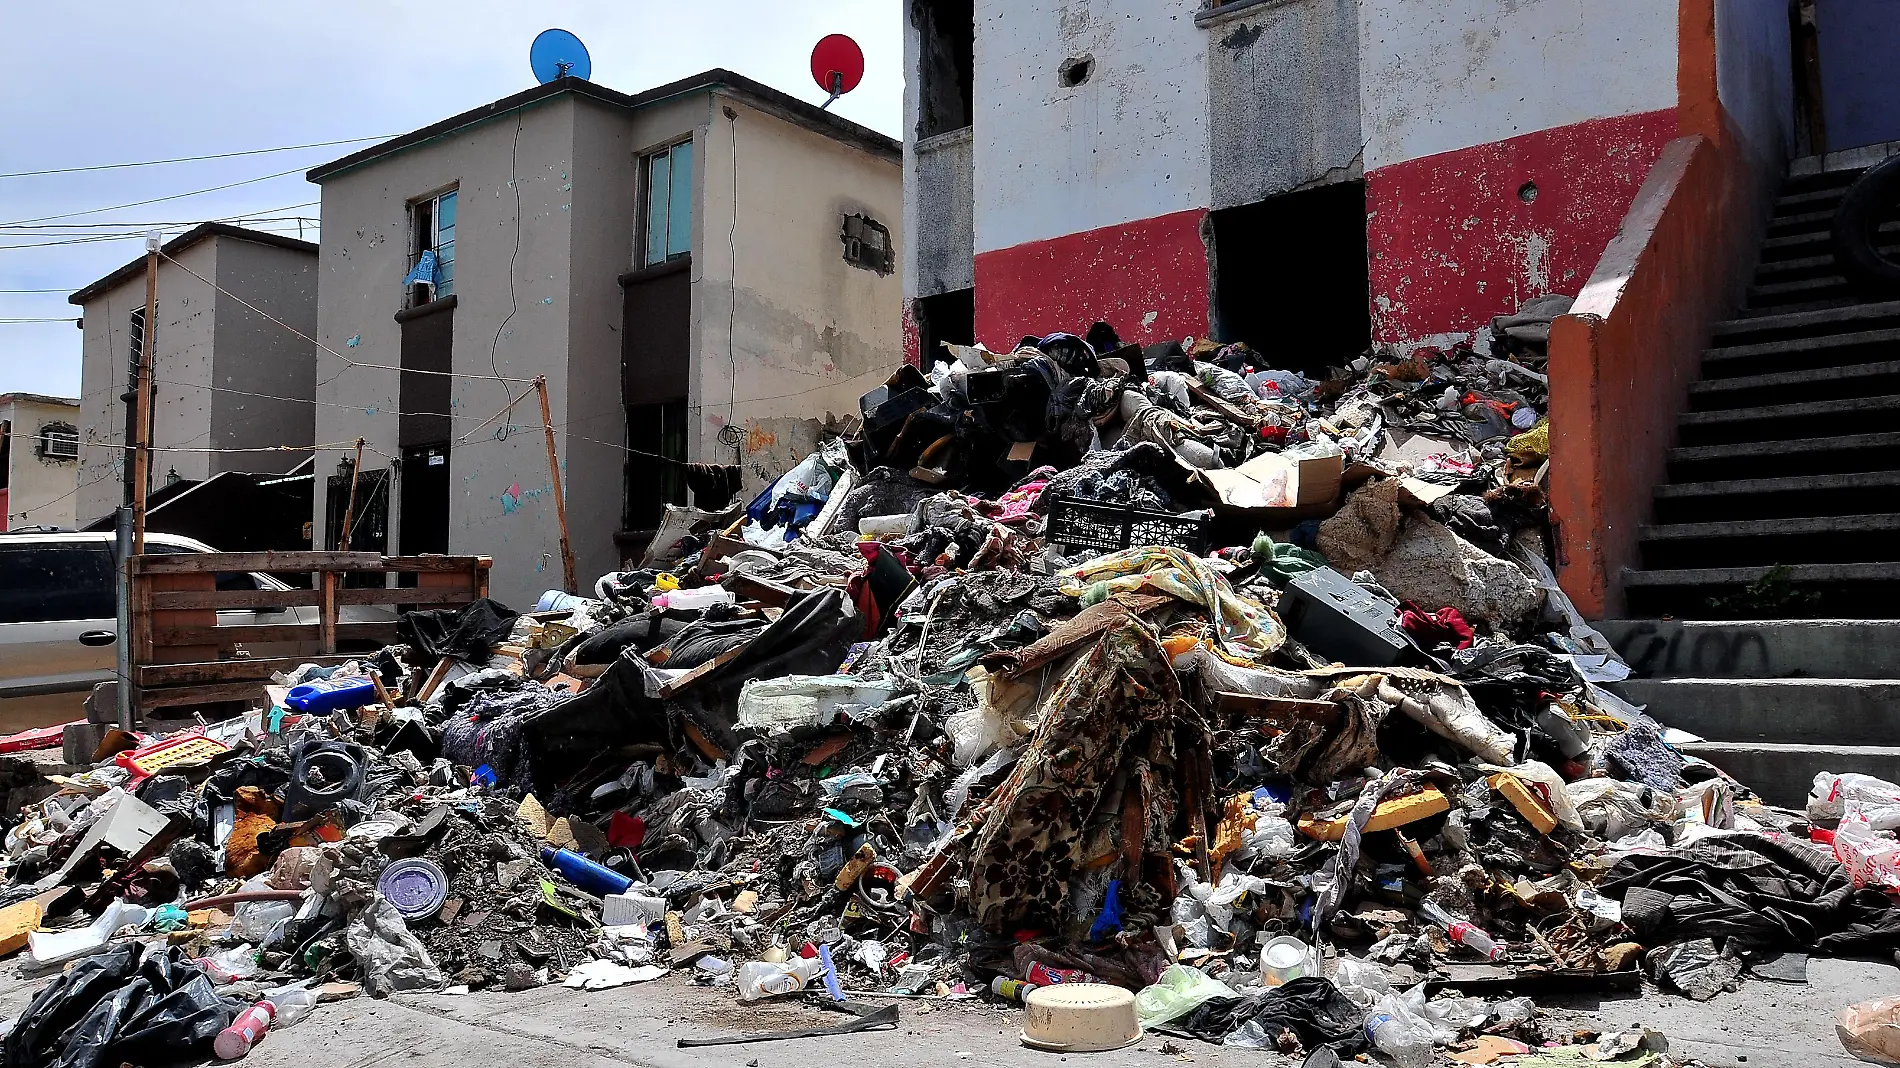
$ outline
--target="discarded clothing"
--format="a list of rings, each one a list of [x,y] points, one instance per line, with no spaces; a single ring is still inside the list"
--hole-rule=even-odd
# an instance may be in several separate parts
[[[1251,1021],[1258,1022],[1269,1036],[1290,1030],[1307,1050],[1325,1045],[1340,1053],[1353,1053],[1365,1047],[1364,1013],[1329,980],[1307,975],[1238,999],[1213,999],[1192,1012],[1177,1026],[1206,1041],[1216,1042]]]
[[[1268,656],[1284,644],[1287,633],[1273,612],[1233,593],[1225,578],[1211,569],[1205,560],[1175,547],[1148,547],[1127,549],[1060,572],[1064,592],[1080,597],[1094,583],[1105,582],[1109,592],[1130,592],[1148,587],[1205,607],[1213,614],[1217,639],[1228,651],[1254,660]]]
[[[429,660],[451,657],[480,665],[492,657],[494,647],[507,639],[518,615],[492,599],[483,598],[455,610],[421,610],[404,613],[398,623],[398,639],[416,649]]]

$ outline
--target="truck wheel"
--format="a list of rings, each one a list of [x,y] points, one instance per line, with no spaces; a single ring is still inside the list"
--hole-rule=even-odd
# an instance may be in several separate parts
[[[1893,156],[1870,168],[1848,189],[1837,212],[1832,231],[1832,245],[1838,265],[1850,284],[1865,291],[1887,294],[1900,292],[1900,260],[1895,260],[1895,251],[1883,251],[1880,245],[1900,245],[1900,232],[1881,235],[1878,231],[1882,223],[1894,218],[1900,202],[1900,156]]]

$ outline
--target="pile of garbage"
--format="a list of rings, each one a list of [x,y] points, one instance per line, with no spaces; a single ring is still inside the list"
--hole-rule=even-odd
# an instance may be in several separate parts
[[[1545,307],[1497,323],[1488,348],[1373,358],[1309,379],[1236,344],[1120,345],[1109,327],[1029,339],[1009,354],[949,344],[927,370],[905,366],[862,400],[862,423],[746,502],[715,511],[673,506],[641,565],[517,614],[491,601],[405,615],[398,644],[344,665],[309,665],[269,689],[249,713],[165,738],[114,731],[92,770],[45,782],[7,830],[0,946],[33,972],[77,961],[5,1035],[8,1064],[71,1053],[76,1042],[123,1060],[149,1042],[205,1048],[262,1004],[282,1027],[325,997],[435,990],[617,987],[680,972],[749,1000],[810,990],[823,1001],[890,995],[1019,999],[1052,985],[1095,981],[1134,990],[1141,1027],[1233,1046],[1349,1056],[1371,1047],[1412,1068],[1451,1048],[1470,1063],[1662,1062],[1667,1043],[1643,1030],[1597,1035],[1549,1025],[1524,993],[1662,986],[1707,999],[1756,974],[1797,979],[1809,953],[1890,952],[1900,931],[1900,785],[1824,775],[1806,812],[1771,808],[1609,688],[1629,671],[1556,586],[1548,561]],[[154,986],[150,999],[106,997],[130,976]]]

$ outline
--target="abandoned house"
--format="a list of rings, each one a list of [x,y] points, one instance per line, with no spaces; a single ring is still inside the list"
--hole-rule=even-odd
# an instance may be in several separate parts
[[[367,439],[350,547],[407,553],[472,552],[492,555],[495,597],[520,608],[561,580],[553,489],[534,378],[544,375],[578,574],[599,575],[640,554],[666,503],[720,506],[734,490],[753,492],[809,454],[839,421],[855,414],[857,396],[881,380],[901,347],[898,220],[901,212],[901,148],[895,141],[737,74],[718,69],[629,96],[577,78],[558,79],[315,168],[326,226],[321,262],[318,438],[328,441]],[[313,510],[324,547],[339,547],[353,456],[320,471]]]

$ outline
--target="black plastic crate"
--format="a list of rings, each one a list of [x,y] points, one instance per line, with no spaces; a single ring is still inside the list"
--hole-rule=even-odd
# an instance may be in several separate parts
[[[1071,550],[1082,548],[1113,552],[1132,547],[1173,546],[1198,555],[1206,554],[1211,541],[1212,515],[1180,516],[1136,508],[1129,504],[1110,504],[1065,495],[1057,499],[1051,507],[1047,538]]]

